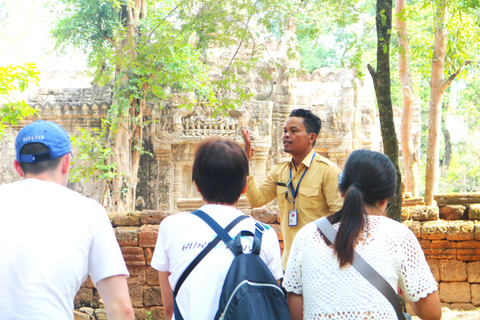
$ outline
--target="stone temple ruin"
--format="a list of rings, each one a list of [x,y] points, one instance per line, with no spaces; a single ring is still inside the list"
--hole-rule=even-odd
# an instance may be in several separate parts
[[[210,108],[196,106],[189,110],[179,106],[189,94],[173,94],[169,100],[149,103],[148,120],[154,120],[145,130],[145,147],[154,156],[142,155],[137,191],[139,208],[165,210],[188,209],[199,207],[200,198],[191,181],[191,167],[195,143],[208,136],[215,135],[231,138],[242,144],[241,128],[250,129],[255,152],[251,167],[258,180],[262,180],[270,168],[283,156],[281,141],[283,125],[291,110],[300,107],[310,109],[322,119],[322,128],[315,150],[342,167],[351,150],[361,148],[382,150],[381,137],[373,85],[368,75],[362,80],[356,78],[353,69],[318,68],[311,73],[305,70],[291,72],[291,68],[299,68],[299,62],[287,60],[285,39],[268,44],[268,58],[263,63],[263,70],[267,70],[272,78],[267,80],[259,71],[238,71],[245,81],[248,89],[255,97],[238,108],[229,112],[228,116],[213,118]],[[81,127],[90,130],[101,127],[101,118],[105,117],[112,100],[112,90],[108,86],[76,89],[41,89],[29,97],[29,104],[38,110],[38,118],[55,121],[61,125],[72,135],[78,134]],[[14,141],[6,139],[2,143],[0,157],[0,184],[18,179],[11,165],[14,157]],[[93,180],[89,182],[72,184],[72,188],[101,201],[102,189],[99,182]],[[212,49],[207,62],[214,68],[213,75],[221,73],[216,69],[225,55],[223,50]],[[11,128],[12,138],[19,131],[20,127]],[[401,115],[396,111],[397,118]]]

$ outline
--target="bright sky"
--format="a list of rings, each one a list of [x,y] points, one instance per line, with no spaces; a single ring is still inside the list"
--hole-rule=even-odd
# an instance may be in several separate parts
[[[84,55],[80,53],[71,53],[60,57],[54,50],[54,44],[50,34],[51,23],[54,19],[53,13],[44,4],[47,0],[0,0],[0,65],[21,65],[27,62],[36,64],[41,73],[40,77],[41,79],[40,87],[88,87],[90,79],[86,77],[81,77],[73,79],[70,75],[75,71],[82,71],[86,69],[86,60]]]

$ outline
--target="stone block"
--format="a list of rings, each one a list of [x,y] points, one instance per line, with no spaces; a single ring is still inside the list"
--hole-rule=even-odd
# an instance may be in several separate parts
[[[127,280],[130,296],[132,302],[132,306],[135,308],[140,308],[144,306],[143,300],[144,286],[143,288],[144,283],[140,278],[136,277],[131,277],[127,279]]]
[[[87,307],[83,307],[78,310],[79,311],[83,313],[83,314],[87,314],[89,316],[88,320],[96,318],[95,317],[95,310],[93,308]]]
[[[144,308],[134,308],[135,319],[138,320],[149,320],[149,315],[151,315],[150,311]],[[151,319],[157,319],[152,317]]]
[[[475,306],[469,303],[452,303],[450,306],[450,307],[452,310],[469,311],[473,311],[477,309]]]
[[[457,255],[457,252],[456,243],[454,242],[443,240],[432,240],[431,245],[431,250],[429,255],[425,254],[428,258],[437,259],[456,259]]]
[[[113,217],[113,225],[116,226],[139,226],[141,225],[140,214],[137,210],[136,212],[120,213],[114,214]]]
[[[125,247],[121,247],[121,249],[125,262],[127,266],[133,266],[146,265],[146,262],[144,254],[143,249],[139,247],[123,246]]]
[[[468,209],[468,218],[471,220],[480,220],[480,204],[471,204]]]
[[[272,211],[265,207],[260,207],[262,208],[256,208],[251,211],[251,216],[256,219],[264,223],[270,224],[275,223],[276,223],[277,219],[277,213],[273,211]]]
[[[440,299],[442,302],[455,303],[470,303],[471,299],[470,285],[465,282],[441,282],[439,285]]]
[[[139,228],[137,227],[116,227],[114,229],[117,240],[120,246],[138,246],[139,236]]]
[[[149,224],[156,224],[156,225],[160,224],[164,217],[164,214],[160,211],[153,210],[150,210],[146,211],[142,211],[140,217],[141,215],[141,223],[142,225]]]
[[[442,239],[446,239],[447,235],[447,230],[448,226],[447,222],[442,220],[437,220],[439,221],[429,221],[422,224],[421,231],[421,235],[422,239],[438,240]]]
[[[421,234],[422,224],[419,222],[417,221],[407,220],[402,223],[405,225],[413,232],[418,239],[420,239],[422,238]]]
[[[146,279],[147,285],[152,286],[158,286],[160,285],[159,280],[159,275],[158,271],[150,267],[147,267],[146,270]]]
[[[142,225],[139,230],[139,243],[140,247],[155,247],[157,238],[158,236],[158,225]]]
[[[480,283],[480,261],[476,261],[474,262],[468,262],[467,265],[467,281],[470,283]]]
[[[157,307],[151,307],[149,311],[151,312],[151,319],[154,320],[161,320],[165,319],[165,313],[164,308],[163,306],[159,306]]]
[[[471,303],[476,306],[480,306],[480,284],[471,284]]]
[[[150,286],[144,288],[144,306],[148,307],[153,306],[158,306],[162,305],[162,298],[161,293],[160,286]]]
[[[421,221],[438,220],[439,215],[438,208],[439,207],[425,206],[416,206],[412,207],[409,207],[410,211],[410,219],[411,219],[415,221]]]
[[[441,281],[440,280],[439,260],[437,259],[426,259],[427,262],[434,277],[437,282]]]
[[[147,265],[150,266],[154,251],[154,248],[150,248],[151,247],[147,248],[143,248],[145,255]]]
[[[480,241],[476,241],[473,240],[469,241],[458,241],[457,244],[457,258],[458,260],[469,261],[476,261],[480,260]]]
[[[128,265],[127,268],[130,274],[130,277],[137,277],[143,279],[147,278],[146,277],[146,269],[147,267],[143,265]]]
[[[450,240],[462,241],[467,240],[473,240],[474,238],[474,225],[472,221],[450,221],[447,228],[447,239]]]
[[[462,220],[464,214],[466,210],[466,206],[458,205],[448,205],[446,206],[440,206],[439,209],[439,216],[441,219],[450,220]]]
[[[476,221],[475,222],[474,228],[475,240],[480,240],[480,222]]]
[[[84,287],[81,287],[79,291],[77,293],[74,299],[74,305],[76,309],[78,309],[82,307],[92,307],[93,305],[93,289],[88,288]]]
[[[99,309],[95,310],[95,316],[97,320],[107,320],[107,318],[106,311],[103,309]]]
[[[401,215],[402,221],[409,220],[411,217],[411,212],[410,207],[406,207],[402,205],[401,211]]]
[[[448,282],[459,281],[465,281],[467,278],[467,271],[466,262],[450,259],[441,259],[438,261],[440,273],[440,280]]]

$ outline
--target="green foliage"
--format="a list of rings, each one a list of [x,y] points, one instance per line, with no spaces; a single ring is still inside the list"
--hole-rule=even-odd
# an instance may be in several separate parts
[[[6,125],[8,124],[15,125],[25,117],[36,113],[35,109],[28,106],[24,100],[16,101],[10,97],[17,92],[22,92],[27,88],[30,83],[38,84],[39,79],[38,78],[39,72],[34,64],[28,64],[28,63],[23,66],[12,66],[0,67],[0,136],[4,134]]]
[[[101,131],[93,129],[91,133],[85,129],[80,129],[80,135],[76,136],[71,136],[72,145],[74,150],[77,150],[75,155],[72,160],[72,165],[69,179],[73,182],[78,182],[87,179],[91,177],[95,177],[99,179],[108,180],[114,179],[116,175],[116,163],[109,163],[109,158],[112,153],[111,149],[102,145],[105,137],[105,130]]]

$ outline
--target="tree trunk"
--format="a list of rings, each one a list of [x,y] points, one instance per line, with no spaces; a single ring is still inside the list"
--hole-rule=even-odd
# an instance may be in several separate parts
[[[123,112],[118,112],[116,120],[116,128],[111,131],[112,150],[113,152],[113,162],[117,164],[116,177],[109,185],[110,201],[108,205],[108,209],[118,212],[133,211],[135,205],[136,189],[138,181],[138,171],[142,146],[143,134],[142,122],[146,105],[145,93],[141,100],[135,97],[131,99],[129,108]],[[133,3],[128,1],[123,5],[122,10],[123,19],[126,32],[126,36],[118,50],[122,50],[123,56],[133,59],[136,57],[136,37],[139,32],[139,28],[140,20],[146,18],[146,0],[135,0]],[[123,73],[127,70],[128,64],[128,60],[122,64],[117,65],[117,77],[122,77],[121,81],[127,86],[130,79]],[[146,87],[140,88],[145,92]],[[117,99],[114,103],[121,102]],[[116,92],[115,95],[122,93]]]
[[[448,109],[448,105],[447,104],[443,104],[442,117],[442,124],[441,124],[445,147],[444,148],[444,156],[442,162],[442,172],[446,174],[448,171],[451,161],[452,150],[451,137],[450,133],[447,127],[446,126],[446,113]]]
[[[415,102],[416,100],[409,67],[409,40],[405,15],[405,0],[396,0],[395,7],[397,33],[399,44],[399,53],[398,57],[400,82],[402,86],[403,102],[401,129],[401,140],[402,152],[405,170],[405,191],[411,192],[414,197],[418,195],[419,176],[418,175],[418,156],[416,153],[414,138],[412,132],[414,109]]]
[[[447,88],[444,77],[444,68],[447,44],[446,20],[447,0],[438,0],[436,9],[435,20],[435,39],[434,52],[432,62],[430,89],[431,88],[429,111],[429,122],[428,135],[427,154],[425,190],[425,204],[429,206],[433,205],[433,197],[438,188],[439,172],[439,160],[441,123],[442,105],[443,94]]]
[[[398,165],[398,144],[393,117],[393,111],[391,97],[390,74],[390,62],[389,58],[390,48],[390,40],[392,24],[392,0],[377,0],[376,7],[377,48],[377,68],[376,72],[369,64],[368,68],[373,79],[380,117],[382,139],[385,153],[391,160],[395,167],[397,172],[397,180],[398,184],[396,196],[391,207],[388,211],[388,216],[399,221],[401,220],[401,205],[402,201],[401,184],[401,177]]]

